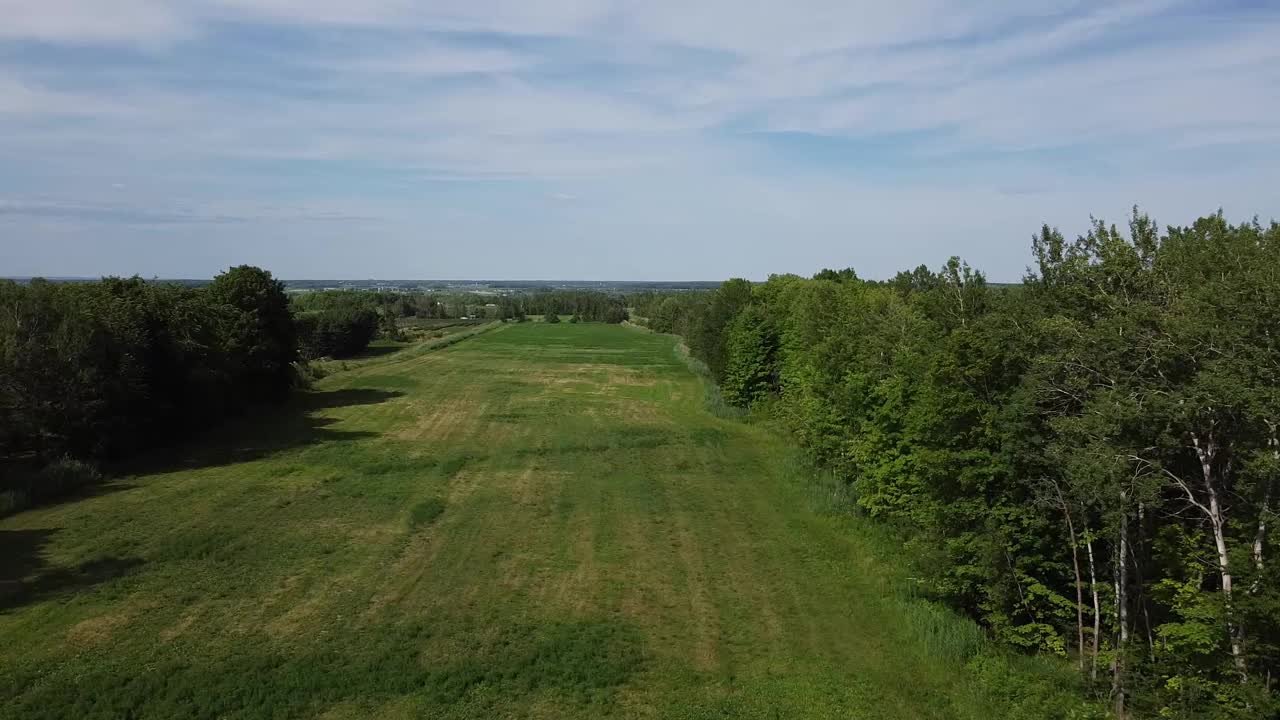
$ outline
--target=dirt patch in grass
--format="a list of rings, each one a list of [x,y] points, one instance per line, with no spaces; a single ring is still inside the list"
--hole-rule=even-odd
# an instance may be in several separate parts
[[[462,470],[453,476],[449,483],[446,504],[451,505],[459,505],[465,502],[481,485],[485,478],[485,472],[481,470]]]
[[[65,638],[68,643],[78,648],[84,649],[98,645],[109,640],[121,629],[129,625],[132,619],[132,613],[125,611],[107,613],[83,620],[68,628]]]

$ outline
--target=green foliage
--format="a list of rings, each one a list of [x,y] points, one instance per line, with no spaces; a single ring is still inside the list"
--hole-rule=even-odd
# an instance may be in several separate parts
[[[281,285],[263,270],[242,266],[222,275],[206,288],[188,288],[112,278],[92,283],[51,283],[37,280],[26,286],[0,282],[0,417],[4,420],[0,438],[0,458],[32,455],[46,461],[66,455],[82,459],[122,459],[143,448],[170,443],[236,412],[253,400],[283,397],[294,386],[293,363],[297,355],[293,323]]]
[[[560,323],[561,321],[558,313],[554,312],[547,312],[544,316],[544,322],[553,324]]]
[[[349,306],[296,315],[295,321],[300,353],[304,359],[315,359],[324,357],[341,358],[354,356],[365,350],[379,330],[380,322],[378,314],[371,309]]]
[[[1126,234],[1098,220],[1074,243],[1046,225],[1032,242],[1037,265],[1019,288],[992,289],[981,274],[954,257],[935,273],[922,266],[884,283],[862,281],[851,271],[824,270],[810,279],[777,275],[758,287],[732,280],[713,293],[651,294],[637,300],[638,313],[653,330],[680,333],[736,406],[760,406],[789,427],[811,458],[849,488],[848,502],[906,532],[929,593],[974,617],[1005,645],[1030,653],[1073,657],[1095,686],[1119,711],[1183,717],[1274,716],[1273,677],[1280,672],[1280,578],[1267,531],[1280,498],[1280,340],[1280,225],[1230,224],[1219,213],[1161,234],[1155,222],[1135,211]]]
[[[291,365],[297,358],[297,341],[295,329],[283,283],[275,279],[266,270],[246,265],[232,268],[218,275],[204,291],[217,302],[230,308],[226,332],[227,352],[238,360],[243,380],[257,396],[278,399],[286,395],[292,384]]]
[[[29,463],[13,463],[10,467],[0,468],[4,471],[0,476],[0,517],[51,500],[57,499],[99,484],[103,482],[103,475],[95,465],[65,456],[34,467]]]
[[[671,337],[598,323],[521,325],[492,322],[443,351],[416,345],[383,355],[316,364],[328,371],[311,390],[220,427],[90,498],[0,519],[0,718],[299,718],[428,717],[451,718],[945,718],[1064,717],[1073,704],[1052,708],[1035,694],[1048,688],[1070,701],[1074,686],[1056,665],[1007,662],[981,674],[965,667],[995,651],[975,625],[913,587],[908,548],[847,511],[815,512],[806,501],[807,469],[792,462],[794,447],[764,423],[730,422],[705,412],[702,393],[714,385],[688,371]],[[848,485],[825,472],[830,497]]]
[[[721,386],[728,402],[745,408],[777,391],[778,379],[777,355],[778,341],[776,329],[760,307],[750,305],[736,316],[727,328],[725,344],[728,357]]]
[[[502,296],[497,300],[502,316],[545,315],[551,314],[577,316],[581,322],[620,323],[628,317],[623,296],[594,291],[576,290],[545,290],[523,294]]]

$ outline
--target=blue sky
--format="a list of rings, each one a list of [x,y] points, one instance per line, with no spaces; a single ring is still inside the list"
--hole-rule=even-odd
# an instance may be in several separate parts
[[[960,255],[996,280],[1017,280],[1029,260],[1029,237],[1045,221],[1073,235],[1094,215],[1120,223],[1137,203],[1165,224],[1181,224],[1221,207],[1234,219],[1280,216],[1280,3],[1232,1],[921,0],[752,2],[748,0],[362,0],[0,0],[0,275],[125,275],[207,277],[232,264],[254,263],[289,278],[456,278],[713,279],[851,266],[870,278]]]

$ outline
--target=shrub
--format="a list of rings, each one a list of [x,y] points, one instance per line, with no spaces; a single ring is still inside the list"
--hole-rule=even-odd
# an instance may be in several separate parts
[[[363,351],[378,332],[379,318],[376,312],[367,308],[349,307],[340,307],[331,309],[299,315],[295,321],[300,348],[303,356],[309,359],[324,357],[349,357]]]
[[[328,375],[327,369],[318,363],[306,361],[294,362],[294,369],[295,387],[299,389],[310,389],[316,381],[320,380]]]
[[[64,455],[36,469],[16,472],[9,470],[0,491],[0,515],[10,514],[47,501],[71,494],[86,487],[99,484],[103,481],[103,475],[95,465]]]

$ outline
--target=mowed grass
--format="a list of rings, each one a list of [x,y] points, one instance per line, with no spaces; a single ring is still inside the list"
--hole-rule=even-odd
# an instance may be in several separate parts
[[[764,428],[707,414],[701,382],[681,363],[670,339],[614,325],[534,323],[499,327],[449,347],[384,356],[329,377],[290,406],[232,425],[88,497],[6,518],[0,529],[0,718],[491,718],[989,718],[1002,716],[1001,705],[968,676],[960,649],[979,642],[972,627],[930,606],[903,604],[895,577],[855,519],[818,510],[785,442]],[[927,608],[913,620],[903,607]]]

